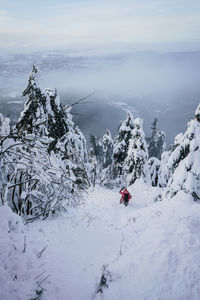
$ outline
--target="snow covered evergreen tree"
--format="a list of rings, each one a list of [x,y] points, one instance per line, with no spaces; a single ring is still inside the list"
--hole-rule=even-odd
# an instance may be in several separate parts
[[[142,178],[145,180],[149,179],[149,171],[147,162],[148,158],[148,152],[146,143],[145,139],[145,135],[143,129],[143,123],[141,119],[137,117],[134,121],[134,128],[131,135],[129,142],[129,146],[127,156],[124,162],[124,173],[127,174],[127,184],[129,185],[133,184],[136,180],[137,179]]]
[[[169,168],[168,161],[170,156],[173,150],[174,149],[179,145],[179,141],[182,134],[180,134],[175,137],[174,146],[167,151],[163,152],[161,156],[159,172],[158,173],[158,186],[162,187],[166,187],[170,177],[171,176],[173,172],[171,171],[173,170],[170,166]]]
[[[102,142],[102,138],[98,138],[98,137],[94,135],[90,135],[90,141],[91,147],[89,151],[89,158],[90,164],[89,168],[91,172],[90,176],[92,181],[92,185],[95,186],[96,183],[99,183],[100,179],[100,178],[102,175],[103,163],[104,159],[104,155]]]
[[[117,185],[122,183],[124,179],[124,167],[125,159],[127,158],[130,141],[132,137],[132,131],[134,128],[134,121],[133,117],[131,113],[127,113],[127,116],[125,120],[120,123],[119,129],[114,141],[113,162],[111,166],[109,171],[110,175],[110,178],[115,181]]]
[[[110,131],[108,130],[107,130],[105,135],[101,138],[103,149],[103,166],[102,164],[103,169],[108,167],[108,166],[112,164],[113,158],[113,142]]]
[[[161,162],[155,157],[150,157],[148,161],[148,163],[150,175],[152,186],[156,186],[158,185],[159,171]]]
[[[94,154],[93,148],[91,148],[89,152],[88,160],[89,162],[89,171],[90,181],[93,187],[95,187],[97,179],[98,179],[97,172],[98,174],[98,163],[95,155]]]
[[[55,146],[58,140],[65,134],[69,131],[66,120],[66,116],[64,111],[60,103],[60,100],[56,90],[49,89],[45,89],[43,93],[38,86],[36,80],[36,76],[38,72],[37,67],[33,66],[29,79],[27,87],[22,94],[24,96],[28,96],[28,100],[26,101],[24,110],[21,114],[16,126],[18,133],[24,135],[33,133],[38,136],[46,136],[53,139],[51,143],[50,142],[49,150],[56,150]]]
[[[33,66],[29,79],[27,87],[23,93],[23,96],[28,96],[28,100],[25,104],[25,108],[21,115],[16,127],[19,134],[25,135],[28,133],[33,133],[37,136],[46,136],[49,140],[49,152],[52,151],[59,153],[65,162],[67,170],[71,169],[80,185],[84,185],[87,186],[88,176],[85,166],[88,160],[87,155],[86,142],[84,137],[79,128],[74,123],[72,120],[72,115],[70,114],[71,108],[70,106],[66,106],[64,110],[60,102],[60,100],[56,90],[46,89],[42,93],[36,82],[36,75],[38,72],[37,68]]]
[[[90,135],[90,140],[91,146],[93,150],[93,154],[95,155],[100,168],[102,168],[104,158],[103,157],[103,150],[102,139],[97,137],[98,136],[92,135]]]
[[[61,156],[66,167],[67,173],[74,178],[74,182],[80,189],[84,189],[88,187],[89,183],[89,176],[87,167],[88,163],[88,156],[85,138],[80,130],[74,123],[72,119],[71,110],[71,106],[67,106],[65,109],[65,122],[69,131],[64,135],[59,140],[56,145],[57,151]]]
[[[46,217],[50,214],[67,208],[68,205],[75,205],[81,201],[82,197],[80,192],[86,189],[89,185],[88,170],[88,159],[85,139],[79,128],[75,126],[70,113],[71,107],[69,106],[63,109],[55,90],[47,89],[42,93],[36,82],[35,75],[39,71],[33,66],[28,85],[23,94],[28,95],[28,99],[12,136],[7,135],[1,144],[1,163],[3,159],[3,166],[1,166],[1,171],[4,166],[10,166],[4,171],[6,180],[2,192],[2,198],[4,202],[8,202],[14,211],[24,215],[27,220],[31,220],[41,216]]]
[[[182,190],[186,192],[191,194],[195,200],[200,200],[200,104],[195,111],[195,117],[188,123],[186,132],[177,136],[175,140],[175,144],[172,151],[167,163],[167,168],[169,175],[169,179],[167,187],[168,191],[172,197],[179,191]]]
[[[151,130],[152,128],[152,133],[151,137],[148,137],[147,140],[148,147],[149,157],[155,157],[159,159],[161,159],[161,155],[166,149],[166,137],[164,132],[163,131],[159,131],[157,127],[158,120],[155,118],[152,124]]]
[[[99,179],[100,185],[111,187],[110,184],[110,179],[112,166],[113,160],[113,142],[110,131],[108,130],[107,130],[105,135],[101,138],[101,142],[103,147],[103,161],[102,165],[101,170],[99,173]]]
[[[200,170],[199,166],[200,158],[200,104],[195,111],[195,117],[188,123],[186,132],[178,134],[175,138],[174,144],[170,151],[164,152],[162,156],[158,182],[159,186],[163,187],[167,187],[167,192],[172,198],[178,191],[182,190],[193,195],[194,199],[200,199]]]

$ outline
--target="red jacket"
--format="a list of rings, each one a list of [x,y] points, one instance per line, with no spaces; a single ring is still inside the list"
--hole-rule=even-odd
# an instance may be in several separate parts
[[[128,194],[129,196],[128,200],[129,202],[132,197],[131,194],[127,191],[122,192],[122,189],[118,192],[122,195],[121,202],[124,202],[124,198],[125,194]]]

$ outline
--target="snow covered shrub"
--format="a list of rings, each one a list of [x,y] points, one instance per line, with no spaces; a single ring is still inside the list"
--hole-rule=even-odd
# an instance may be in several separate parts
[[[31,221],[40,216],[44,218],[48,216],[52,213],[66,209],[68,205],[76,205],[81,199],[76,188],[76,179],[67,172],[61,159],[52,152],[49,156],[48,149],[48,141],[43,138],[38,139],[34,138],[30,135],[27,135],[26,138],[15,136],[15,139],[7,137],[2,147],[3,157],[3,165],[8,167],[1,170],[4,172],[4,184],[2,190],[2,199],[4,203],[7,202],[14,212],[20,215],[23,215],[27,221]]]
[[[149,180],[149,170],[147,162],[148,158],[148,154],[147,145],[145,139],[145,135],[143,129],[143,123],[141,119],[140,118],[136,118],[134,122],[134,128],[131,133],[131,136],[129,142],[129,146],[127,156],[124,162],[124,172],[127,176],[127,184],[130,185],[134,183],[136,179],[142,178],[146,181],[147,180]]]
[[[175,144],[167,162],[166,169],[168,173],[167,177],[169,178],[167,188],[170,196],[174,196],[178,191],[182,190],[193,195],[194,200],[200,199],[200,104],[195,111],[195,118],[188,123],[186,132],[177,136],[175,140]]]

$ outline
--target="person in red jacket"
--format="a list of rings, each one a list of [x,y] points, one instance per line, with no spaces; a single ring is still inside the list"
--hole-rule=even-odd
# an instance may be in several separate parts
[[[127,206],[129,202],[132,197],[131,195],[125,187],[123,187],[119,192],[122,196],[120,200],[120,204],[123,203],[124,203],[125,206]]]

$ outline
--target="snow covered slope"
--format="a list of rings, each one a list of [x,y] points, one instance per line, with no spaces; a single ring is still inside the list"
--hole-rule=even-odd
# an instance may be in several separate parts
[[[44,290],[39,285],[46,276],[43,257],[42,255],[43,251],[43,242],[39,240],[36,244],[32,239],[31,229],[27,226],[23,225],[21,217],[12,212],[10,208],[6,206],[0,206],[0,217],[1,221],[0,230],[0,300],[17,300],[38,299],[40,298],[34,298]]]
[[[98,187],[88,193],[88,201],[77,209],[71,209],[68,214],[61,217],[49,220],[35,222],[26,229],[30,245],[26,250],[36,249],[29,254],[35,256],[34,278],[44,272],[34,283],[40,284],[41,297],[35,299],[62,300],[87,300],[91,299],[120,300],[170,299],[177,300],[182,299],[198,300],[200,293],[200,213],[200,206],[189,197],[186,193],[180,192],[172,199],[159,202],[154,202],[155,197],[160,193],[160,189],[142,185],[139,181],[130,188],[133,197],[128,207],[119,204],[120,195],[117,190],[108,190]],[[24,286],[19,285],[15,293],[21,297],[0,297],[0,299],[28,299],[28,287],[26,292]],[[41,255],[42,262],[39,261],[37,249],[42,249],[45,248]],[[5,287],[0,289],[0,295],[5,295]],[[34,282],[26,278],[27,286]],[[24,291],[24,295],[18,291],[20,289]],[[9,280],[13,279],[13,274]]]

